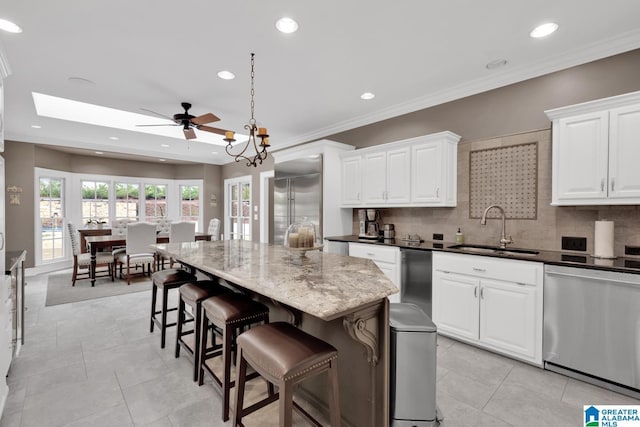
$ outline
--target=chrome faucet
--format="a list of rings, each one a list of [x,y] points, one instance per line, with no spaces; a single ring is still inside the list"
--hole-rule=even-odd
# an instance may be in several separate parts
[[[510,235],[508,239],[506,236],[506,216],[503,208],[497,205],[492,205],[487,207],[484,212],[481,219],[481,225],[486,225],[487,214],[492,208],[496,208],[500,211],[501,215],[502,223],[502,233],[500,241],[500,248],[505,249],[507,244],[514,243]]]

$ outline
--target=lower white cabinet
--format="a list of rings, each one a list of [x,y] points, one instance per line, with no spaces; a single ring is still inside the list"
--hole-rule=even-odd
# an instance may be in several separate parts
[[[349,256],[369,259],[373,261],[378,267],[392,282],[399,290],[401,289],[400,270],[400,251],[398,247],[394,247],[371,244],[363,243],[349,243]],[[400,292],[387,297],[391,303],[400,302]]]
[[[543,264],[540,263],[470,255],[435,252],[433,256],[433,320],[436,324],[439,333],[542,366],[542,338]]]

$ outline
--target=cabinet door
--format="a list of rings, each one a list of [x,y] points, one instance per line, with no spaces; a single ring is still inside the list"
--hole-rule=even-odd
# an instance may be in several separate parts
[[[637,164],[640,157],[640,104],[611,110],[610,117],[609,162],[609,199],[635,199],[640,200],[640,169]]]
[[[608,112],[596,112],[573,117],[560,119],[555,123],[553,147],[553,204],[563,204],[562,201],[580,200],[585,201],[606,199],[607,193],[608,124]]]
[[[4,152],[4,97],[4,93],[3,80],[0,76],[0,152]]]
[[[412,176],[411,201],[415,203],[439,204],[442,200],[442,163],[443,155],[441,143],[433,142],[417,145],[412,148],[412,159],[411,172]]]
[[[480,294],[480,340],[485,344],[507,352],[527,356],[533,358],[536,354],[536,326],[538,321],[536,314],[536,290],[535,286],[521,285],[514,283],[483,279],[481,283]]]
[[[358,205],[362,204],[361,196],[362,190],[362,169],[361,165],[362,161],[361,156],[356,156],[344,157],[342,160],[342,203],[345,205]]]
[[[433,276],[433,320],[436,324],[439,332],[445,332],[454,335],[475,340],[478,340],[479,312],[478,294],[480,281],[476,278],[436,270]]]
[[[386,191],[385,198],[386,203],[390,204],[409,203],[411,194],[410,191],[411,186],[410,183],[411,176],[410,175],[410,151],[409,147],[394,150],[386,152]]]
[[[363,182],[364,204],[375,204],[379,205],[385,203],[386,181],[386,177],[387,173],[386,168],[386,152],[365,153],[363,161]]]
[[[399,290],[400,288],[398,281],[398,270],[397,265],[390,263],[383,262],[377,261],[373,261],[378,267],[393,283]],[[400,303],[400,291],[398,293],[388,296],[389,301],[392,303]]]

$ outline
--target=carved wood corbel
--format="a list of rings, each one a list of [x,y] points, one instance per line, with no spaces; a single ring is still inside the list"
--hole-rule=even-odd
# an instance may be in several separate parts
[[[379,333],[380,311],[380,305],[374,305],[347,315],[343,319],[343,326],[350,337],[365,347],[367,354],[367,360],[371,366],[376,366],[379,359]]]

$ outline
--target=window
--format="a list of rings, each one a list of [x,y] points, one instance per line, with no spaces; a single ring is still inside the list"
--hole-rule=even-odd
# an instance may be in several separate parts
[[[115,218],[120,219],[139,220],[139,184],[117,183],[115,185],[116,198],[115,205]]]
[[[158,219],[167,217],[167,185],[162,185],[149,184],[145,186],[145,200],[144,211],[146,220],[150,222],[156,222]]]
[[[109,182],[81,180],[82,192],[82,219],[84,223],[99,220],[108,222],[109,218]]]
[[[62,178],[46,177],[39,177],[39,215],[40,245],[40,260],[43,262],[49,262],[64,259],[64,240],[62,227],[64,214],[63,197],[64,180]]]
[[[181,199],[180,206],[180,216],[182,221],[186,221],[193,222],[197,225],[199,221],[200,205],[200,186],[185,185],[181,185],[180,188]]]
[[[251,223],[250,219],[251,213],[251,176],[235,179],[225,180],[226,186],[225,202],[227,209],[227,213],[226,232],[230,239],[236,239],[251,240]]]

